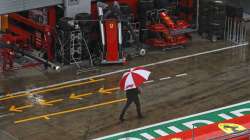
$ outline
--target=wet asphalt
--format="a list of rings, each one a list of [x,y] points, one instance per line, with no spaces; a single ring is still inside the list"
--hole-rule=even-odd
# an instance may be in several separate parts
[[[116,73],[111,75],[95,78],[96,81],[89,79],[82,81],[80,85],[76,84],[73,86],[45,91],[36,91],[26,92],[19,95],[5,96],[0,98],[0,139],[7,140],[80,140],[90,139],[155,123],[172,119],[236,103],[250,99],[250,57],[249,46],[243,46],[218,52],[201,55],[151,66],[146,68],[152,72],[150,76],[150,82],[143,85],[143,93],[140,97],[142,106],[142,111],[145,117],[144,119],[137,119],[136,114],[135,107],[131,106],[126,114],[124,123],[120,123],[118,119],[121,110],[124,104],[124,93],[116,89],[122,73]],[[67,68],[59,72],[49,71],[43,71],[37,68],[2,74],[0,77],[0,84],[5,91],[10,94],[19,91],[28,90],[70,80],[78,79],[129,68],[135,66],[148,64],[198,53],[221,48],[232,45],[222,41],[215,43],[202,39],[195,35],[192,41],[188,44],[187,48],[164,51],[151,49],[146,57],[139,57],[135,58],[125,65],[100,66],[94,71],[77,74],[76,68]],[[100,90],[102,88],[107,91]]]

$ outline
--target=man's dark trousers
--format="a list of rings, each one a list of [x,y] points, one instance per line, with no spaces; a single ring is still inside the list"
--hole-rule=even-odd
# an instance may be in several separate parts
[[[136,106],[138,117],[142,117],[141,111],[141,107],[140,102],[138,95],[140,92],[136,87],[135,89],[131,89],[126,91],[127,101],[125,106],[124,107],[120,116],[120,120],[123,120],[124,115],[126,111],[130,105],[130,104],[134,102]]]

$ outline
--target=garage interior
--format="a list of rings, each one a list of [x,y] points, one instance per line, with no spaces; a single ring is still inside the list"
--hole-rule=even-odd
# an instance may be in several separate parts
[[[0,140],[83,140],[100,138],[105,136],[146,126],[238,103],[249,100],[250,74],[249,32],[250,28],[250,1],[244,0],[116,0],[0,0]],[[142,111],[146,118],[136,119],[135,106],[128,110],[125,122],[119,122],[119,115],[125,102],[126,94],[119,89],[119,81],[123,73],[134,67],[143,66],[151,72],[150,79],[142,85],[143,94],[140,96]],[[141,140],[150,138],[141,136]]]

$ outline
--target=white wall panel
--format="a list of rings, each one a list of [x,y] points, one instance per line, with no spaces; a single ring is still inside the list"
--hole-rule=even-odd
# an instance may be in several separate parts
[[[32,9],[43,7],[55,5],[64,3],[63,2],[63,0],[0,0],[0,14],[4,14],[14,12],[22,11]]]
[[[74,17],[76,14],[81,13],[90,13],[91,11],[91,0],[65,0],[64,4],[65,6],[65,16],[68,17]]]

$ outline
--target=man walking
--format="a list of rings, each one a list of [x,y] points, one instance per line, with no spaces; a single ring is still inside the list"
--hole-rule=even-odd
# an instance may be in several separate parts
[[[130,104],[134,102],[136,106],[138,117],[139,118],[143,118],[141,111],[141,107],[140,102],[138,95],[142,93],[141,92],[139,88],[135,88],[127,90],[126,89],[126,93],[127,101],[120,115],[120,118],[119,118],[122,123],[124,120],[124,115],[126,111],[130,105]]]

